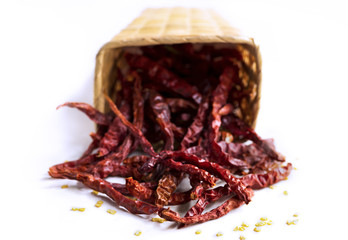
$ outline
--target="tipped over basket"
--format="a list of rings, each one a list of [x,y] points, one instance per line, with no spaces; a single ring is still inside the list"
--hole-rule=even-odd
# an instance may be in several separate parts
[[[243,60],[237,63],[242,66],[243,71],[238,72],[242,83],[237,89],[241,92],[246,88],[248,94],[233,102],[235,114],[254,129],[259,108],[261,79],[261,58],[258,46],[255,44],[253,39],[240,35],[237,29],[230,26],[229,23],[213,11],[190,8],[162,8],[160,9],[148,9],[142,12],[140,16],[136,19],[110,41],[101,48],[97,56],[95,74],[94,97],[94,104],[97,109],[104,113],[111,111],[104,97],[105,93],[110,96],[115,100],[117,96],[118,78],[118,74],[127,67],[123,57],[125,50],[136,52],[141,54],[141,48],[148,46],[176,46],[184,44],[190,44],[194,49],[198,50],[205,46],[211,47],[215,49],[220,49],[222,54],[230,49],[239,52]]]

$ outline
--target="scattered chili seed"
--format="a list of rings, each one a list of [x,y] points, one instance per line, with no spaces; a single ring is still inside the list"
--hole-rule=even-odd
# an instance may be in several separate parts
[[[294,213],[296,214],[293,214],[293,217],[298,217],[298,213]]]
[[[243,227],[249,227],[249,225],[243,222],[241,225]]]
[[[259,222],[254,225],[257,227],[265,226],[266,224],[266,222]]]
[[[108,209],[107,211],[108,213],[113,215],[116,214],[116,210]]]
[[[271,189],[275,189],[277,187],[273,185],[272,185],[268,187]]]
[[[218,237],[223,236],[223,233],[219,232],[215,235]]]
[[[70,209],[73,211],[77,211],[84,212],[85,210],[85,208],[74,208]]]
[[[267,217],[261,217],[260,220],[263,221],[267,221],[268,220]]]
[[[95,195],[98,195],[99,192],[95,190],[94,189],[91,193]]]
[[[289,220],[285,223],[288,225],[296,225],[298,221],[298,219],[296,219],[291,221]]]
[[[197,230],[196,232],[195,230],[195,234],[197,234],[197,235],[202,233],[202,231],[201,230]]]
[[[254,229],[255,232],[260,232],[262,230],[260,228],[256,227]]]
[[[282,193],[287,196],[289,194],[287,193],[289,192],[285,191]]]
[[[270,220],[267,222],[267,225],[272,225],[273,222]]]
[[[137,231],[133,234],[136,236],[139,236],[143,233],[141,231]]]
[[[63,189],[68,188],[68,185],[62,185],[61,188]]]
[[[246,238],[245,237],[241,235],[239,238],[241,240],[245,240]]]
[[[245,230],[245,226],[236,226],[234,229],[234,231],[244,231]],[[248,226],[247,225],[247,227],[248,227]]]
[[[166,221],[164,218],[152,218],[151,221],[155,222],[162,223]]]
[[[95,207],[99,207],[98,208],[102,206],[103,203],[104,202],[100,200],[96,202],[98,203],[95,204]]]

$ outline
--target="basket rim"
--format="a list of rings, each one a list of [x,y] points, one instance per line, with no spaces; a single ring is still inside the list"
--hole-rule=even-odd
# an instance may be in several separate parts
[[[127,37],[118,39],[114,39],[108,42],[101,47],[99,51],[100,52],[107,49],[112,49],[128,47],[133,47],[154,45],[169,44],[195,43],[218,43],[235,44],[239,44],[248,45],[255,48],[259,47],[255,42],[254,38],[241,36],[223,35],[209,35],[208,34],[204,35],[195,36],[189,35],[172,35],[153,37]]]

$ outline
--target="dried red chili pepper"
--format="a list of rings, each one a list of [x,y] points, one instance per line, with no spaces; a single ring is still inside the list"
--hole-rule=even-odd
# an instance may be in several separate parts
[[[243,176],[241,180],[245,185],[249,186],[253,189],[261,189],[267,187],[285,179],[290,173],[292,169],[292,164],[288,163],[286,166],[280,167],[270,171],[264,174],[249,174],[245,176]]]
[[[170,197],[169,202],[168,200],[168,205],[179,205],[184,204],[192,200],[196,199],[201,196],[203,189],[202,185],[196,185],[198,186],[194,187],[187,191],[183,192],[174,192]]]
[[[151,60],[144,56],[131,54],[132,53],[125,53],[124,57],[132,68],[137,69],[141,69],[147,73],[148,75],[154,82],[164,86],[168,89],[187,98],[192,98],[195,102],[200,103],[202,97],[196,88],[190,85],[185,81],[155,62],[151,61]]]
[[[49,175],[54,178],[64,178],[64,176],[62,175],[62,171],[63,173],[65,169],[71,169],[75,171],[80,168],[80,171],[82,167],[85,171],[89,165],[94,162],[98,160],[96,154],[93,154],[77,160],[65,162],[60,164],[57,164],[49,168]]]
[[[169,200],[171,196],[175,190],[179,182],[179,181],[178,177],[173,174],[169,173],[165,174],[164,174],[161,179],[160,178],[155,194],[156,192],[156,201],[155,199],[156,206],[161,207],[168,205]]]
[[[136,72],[132,72],[131,74],[134,78],[133,95],[133,123],[138,129],[142,129],[144,120],[144,100],[142,94],[142,81],[140,77]]]
[[[237,159],[223,152],[221,148],[217,143],[219,136],[219,131],[221,124],[221,119],[220,110],[226,105],[228,97],[234,82],[236,82],[238,70],[236,67],[226,67],[223,72],[220,76],[220,82],[215,89],[212,94],[212,108],[210,126],[208,137],[210,148],[208,148],[211,158],[216,162],[223,165],[230,166],[240,169],[241,168],[247,169],[249,164],[239,159]]]
[[[127,128],[124,126],[119,118],[114,118],[114,119],[109,128],[100,142],[100,147],[98,151],[98,155],[101,157],[107,155],[110,151],[114,151],[119,144],[123,141],[125,137],[127,132]],[[121,110],[124,114],[129,115],[130,109],[129,105],[127,102],[123,101],[121,106]]]
[[[225,181],[241,199],[247,203],[249,203],[251,199],[250,191],[247,191],[246,186],[237,178],[233,176],[229,170],[216,163],[201,159],[194,155],[190,154],[180,151],[166,153],[175,160],[187,162],[207,171]]]
[[[117,205],[126,208],[130,212],[136,214],[150,214],[154,213],[158,211],[158,207],[144,202],[133,200],[124,196],[119,192],[114,189],[110,183],[100,178],[93,177],[92,175],[88,174],[76,173],[75,179],[81,182],[85,185],[97,191],[108,195],[111,199],[115,201]]]
[[[105,134],[105,130],[104,127],[99,126],[97,131],[95,134],[94,132],[90,133],[90,137],[92,138],[92,141],[88,147],[85,151],[80,158],[81,159],[90,155],[91,155],[94,150],[99,147],[99,145],[103,135]]]
[[[127,178],[126,181],[126,185],[127,189],[132,196],[137,198],[143,201],[153,203],[155,202],[155,197],[154,190],[151,189],[143,185],[142,185],[137,181],[132,178]]]
[[[189,147],[189,146],[197,141],[200,135],[200,134],[204,127],[204,123],[207,113],[207,111],[209,107],[209,96],[206,96],[202,101],[199,106],[197,114],[194,120],[188,129],[186,134],[183,139],[181,143],[181,149],[183,150]]]
[[[186,173],[193,177],[202,181],[209,187],[211,187],[215,185],[216,179],[207,171],[194,165],[190,164],[185,164],[178,162],[177,162],[170,158],[167,158],[161,161],[161,162],[164,166],[174,170]]]
[[[166,136],[166,141],[164,149],[167,150],[173,150],[174,146],[174,135],[172,129],[170,119],[171,117],[169,108],[165,101],[163,97],[155,91],[151,90],[149,90],[149,99],[150,105],[155,116],[155,118],[161,129]]]
[[[109,97],[105,95],[106,98],[112,110],[119,118],[126,127],[127,125],[127,127],[131,134],[139,140],[139,142],[143,148],[144,152],[145,152],[151,156],[157,156],[157,152],[156,154],[151,144],[144,136],[142,132],[135,126],[127,120],[123,114],[121,113],[117,107]]]
[[[183,218],[177,213],[169,209],[160,209],[158,213],[161,217],[169,221],[173,221],[187,225],[198,223],[202,223],[211,220],[219,218],[225,215],[232,210],[240,206],[244,203],[243,201],[235,197],[233,197],[228,200],[218,207],[204,214],[200,215],[196,215],[188,217],[183,217]]]
[[[228,116],[226,116],[222,118],[223,127],[231,132],[233,136],[242,139],[246,138],[252,141],[262,148],[270,157],[278,161],[285,161],[285,158],[273,149],[273,148],[268,142],[264,140],[256,134],[254,130],[247,126],[245,122],[236,117]]]
[[[166,98],[165,100],[168,105],[170,109],[170,111],[174,113],[183,111],[187,110],[196,109],[196,105],[192,103],[188,100],[180,98]]]
[[[143,120],[143,104],[144,104],[141,93],[141,78],[136,72],[132,71],[125,77],[119,72],[121,85],[122,87],[121,92],[122,96],[122,100],[120,102],[120,110],[125,117],[129,120],[131,119],[131,103],[133,99],[133,119],[134,118],[138,119],[139,123],[135,123],[142,126]],[[103,156],[107,155],[110,151],[114,151],[117,147],[124,139],[127,133],[127,128],[121,122],[119,118],[115,117],[112,123],[104,137],[100,143],[100,147],[98,152],[99,156]],[[134,82],[133,87],[130,83]]]
[[[74,102],[67,102],[65,103],[60,105],[56,108],[57,110],[61,108],[66,106],[72,108],[76,108],[85,113],[91,120],[97,124],[107,126],[109,126],[111,122],[110,116],[108,116],[95,109],[95,108],[86,103]]]

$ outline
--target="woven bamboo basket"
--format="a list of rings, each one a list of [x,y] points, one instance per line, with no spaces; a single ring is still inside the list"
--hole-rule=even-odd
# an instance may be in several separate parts
[[[102,47],[97,55],[95,72],[94,95],[94,104],[97,109],[104,113],[110,111],[104,97],[105,93],[114,98],[117,78],[115,67],[123,68],[124,62],[122,59],[123,50],[132,47],[136,47],[154,45],[168,45],[185,43],[200,44],[214,44],[237,49],[242,53],[244,65],[248,66],[249,71],[243,74],[243,82],[246,87],[252,84],[253,88],[252,96],[247,99],[243,99],[240,104],[241,107],[240,116],[249,126],[255,127],[260,102],[261,80],[261,59],[259,48],[254,42],[252,38],[242,36],[237,29],[229,25],[229,23],[212,10],[206,10],[191,8],[162,8],[158,9],[147,9],[109,42]]]

